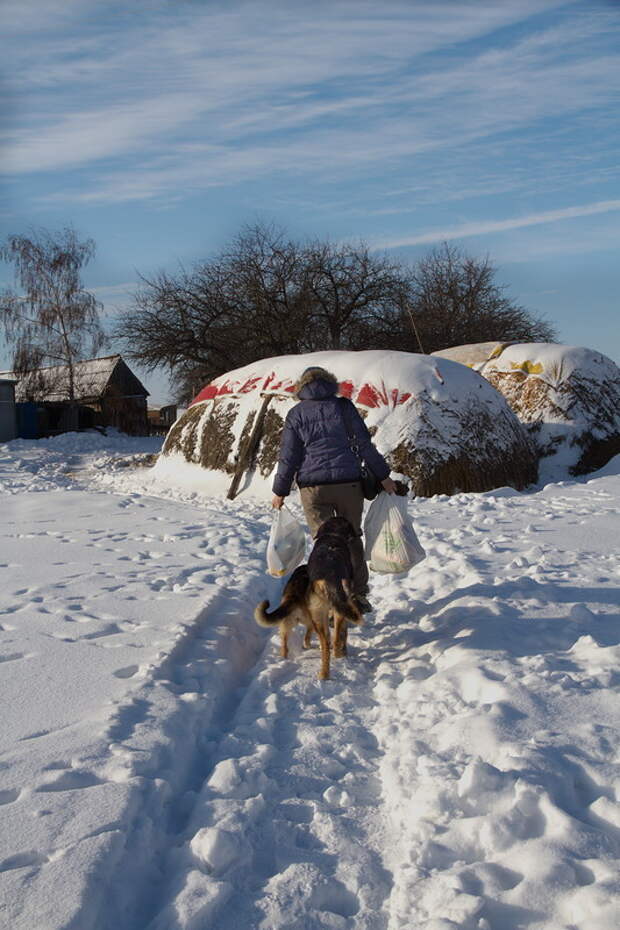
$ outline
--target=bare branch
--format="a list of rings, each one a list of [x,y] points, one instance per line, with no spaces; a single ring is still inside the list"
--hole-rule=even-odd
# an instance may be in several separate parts
[[[264,357],[332,349],[359,349],[372,348],[429,351],[465,342],[554,337],[552,328],[509,300],[495,281],[495,271],[488,258],[474,259],[445,244],[412,267],[370,252],[365,244],[336,244],[322,240],[295,242],[278,226],[259,224],[245,227],[220,254],[174,276],[163,272],[143,279],[130,307],[116,322],[116,336],[124,341],[127,353],[148,368],[167,367],[186,400],[197,387],[225,372]]]
[[[0,258],[14,266],[15,281],[21,293],[9,289],[0,294],[0,320],[8,342],[13,348],[13,368],[17,374],[23,375],[51,362],[58,363],[66,368],[62,392],[71,400],[75,398],[74,381],[74,363],[87,354],[96,355],[106,341],[99,320],[100,305],[92,294],[84,290],[80,277],[81,268],[94,256],[95,245],[92,240],[79,241],[73,228],[67,228],[54,235],[45,230],[34,231],[28,236],[10,235],[0,250]]]

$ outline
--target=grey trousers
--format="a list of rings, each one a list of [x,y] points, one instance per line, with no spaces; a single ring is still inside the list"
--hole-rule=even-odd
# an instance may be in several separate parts
[[[364,501],[361,482],[341,483],[305,487],[300,489],[301,501],[312,537],[315,538],[319,528],[323,522],[333,516],[341,516],[349,520],[358,536],[349,543],[354,573],[353,584],[355,594],[366,595],[368,588],[368,569],[365,559],[361,524]]]

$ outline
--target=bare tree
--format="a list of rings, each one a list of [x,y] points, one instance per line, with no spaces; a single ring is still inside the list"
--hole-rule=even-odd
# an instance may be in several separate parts
[[[363,349],[372,344],[372,338],[383,331],[387,337],[408,290],[407,275],[402,266],[382,256],[373,254],[363,242],[356,245],[347,243],[337,245],[330,242],[315,241],[304,248],[304,259],[312,310],[312,324],[322,335],[322,349]]]
[[[99,302],[82,287],[80,272],[93,256],[95,248],[93,240],[79,241],[73,228],[66,228],[60,232],[52,234],[45,230],[34,231],[29,236],[11,235],[0,249],[0,258],[14,265],[16,282],[20,291],[8,289],[0,294],[0,317],[8,342],[13,348],[13,370],[22,377],[30,373],[29,390],[34,397],[38,391],[49,390],[49,383],[43,383],[40,370],[43,365],[62,366],[52,390],[73,402],[75,398],[75,364],[86,354],[97,355],[106,340],[99,321]]]
[[[512,302],[495,282],[495,270],[488,260],[472,259],[446,244],[413,267],[371,252],[365,244],[336,244],[326,241],[295,242],[277,227],[259,224],[244,228],[219,255],[175,276],[164,273],[143,280],[131,306],[116,323],[116,336],[125,342],[126,353],[150,369],[166,365],[174,379],[181,399],[192,397],[200,386],[220,374],[264,357],[332,349],[394,349],[427,352],[470,341],[552,339],[552,328]]]
[[[427,352],[464,344],[491,341],[517,342],[553,341],[557,335],[552,325],[519,305],[506,294],[506,288],[496,283],[496,269],[488,258],[475,258],[446,242],[415,263],[410,280],[409,308],[419,329],[420,338]],[[417,351],[408,316],[402,315],[401,330],[408,348]]]
[[[144,277],[130,308],[116,321],[115,335],[126,344],[126,354],[137,359],[149,370],[165,365],[173,376],[182,397],[191,394],[196,384],[204,382],[227,370],[244,365],[259,357],[308,351],[313,348],[306,325],[305,301],[299,291],[299,248],[274,227],[258,226],[244,229],[221,254],[209,261],[198,264],[190,273],[182,268],[177,275],[160,273],[152,277]]]
[[[142,280],[142,285],[134,297],[133,306],[117,321],[116,336],[126,344],[126,353],[147,367],[168,366],[182,397],[191,396],[197,386],[224,372],[264,357],[308,352],[332,348],[365,348],[369,331],[385,325],[387,313],[396,314],[395,288],[402,286],[397,267],[370,253],[366,246],[338,246],[323,242],[301,243],[293,241],[277,226],[259,224],[244,228],[219,255],[188,272],[183,269],[175,276],[164,273]]]

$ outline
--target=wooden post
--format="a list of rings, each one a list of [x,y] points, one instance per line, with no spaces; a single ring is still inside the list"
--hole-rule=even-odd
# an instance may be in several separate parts
[[[418,329],[415,322],[412,310],[408,302],[405,306],[409,316],[411,324],[419,346],[420,350],[422,354],[427,354],[423,348]]]
[[[226,497],[231,500],[235,498],[242,476],[251,463],[261,438],[266,412],[273,395],[270,394],[263,397],[263,401],[250,434],[244,446],[239,452],[239,456],[231,484]]]

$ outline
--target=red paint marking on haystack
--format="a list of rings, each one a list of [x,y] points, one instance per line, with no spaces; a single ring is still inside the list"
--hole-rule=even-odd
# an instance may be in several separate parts
[[[219,385],[215,384],[207,384],[192,401],[190,406],[222,396],[232,397],[253,392],[259,390],[263,393],[294,393],[296,383],[289,378],[278,379],[276,373],[273,371],[266,376],[253,376],[242,382],[232,382],[228,380]],[[388,392],[383,381],[380,387],[367,383],[362,384],[354,397],[355,387],[352,381],[347,380],[339,383],[339,389],[341,396],[353,399],[356,404],[370,408],[376,408],[382,406],[390,406],[395,407],[404,403],[412,396],[410,392],[401,392],[397,387]]]

